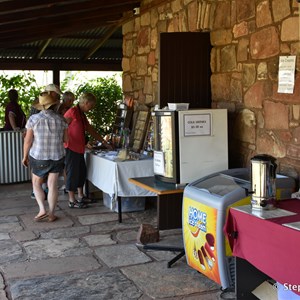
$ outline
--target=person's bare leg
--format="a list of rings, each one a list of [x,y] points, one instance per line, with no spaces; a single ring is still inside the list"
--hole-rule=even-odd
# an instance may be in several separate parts
[[[68,191],[69,198],[69,202],[75,202],[76,200],[75,196],[75,192],[73,191]]]
[[[84,197],[83,192],[83,187],[79,187],[78,189],[77,187],[78,193],[78,198],[81,199]]]
[[[66,180],[67,176],[66,173],[66,169],[64,169],[63,172],[64,181],[64,185],[66,185]]]
[[[59,173],[49,173],[48,178],[48,195],[49,211],[48,216],[49,214],[49,218],[53,218],[55,215],[55,211],[57,203],[58,197],[58,188],[57,186]]]
[[[64,169],[62,174],[64,179],[64,181],[61,187],[59,187],[59,190],[63,190],[65,194],[66,192],[67,194],[66,187],[66,170]]]
[[[46,214],[45,204],[45,196],[44,191],[42,188],[43,178],[39,177],[34,174],[32,174],[32,181],[33,189],[37,203],[39,207],[39,212],[36,216],[35,218],[39,218],[41,216]]]

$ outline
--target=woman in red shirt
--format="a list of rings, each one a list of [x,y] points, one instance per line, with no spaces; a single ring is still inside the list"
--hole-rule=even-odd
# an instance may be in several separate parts
[[[68,132],[69,139],[67,143],[65,143],[66,153],[65,165],[66,173],[66,189],[69,195],[69,208],[86,208],[87,206],[83,200],[83,189],[86,179],[86,166],[84,157],[86,141],[85,140],[85,135],[87,131],[92,137],[101,142],[108,148],[112,148],[94,128],[90,124],[85,114],[87,112],[94,108],[96,103],[96,96],[88,92],[82,94],[79,98],[79,104],[69,109],[64,115],[69,125]],[[75,199],[75,191],[78,191],[78,200]]]

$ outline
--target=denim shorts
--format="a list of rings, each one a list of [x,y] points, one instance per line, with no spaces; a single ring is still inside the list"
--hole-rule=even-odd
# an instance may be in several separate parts
[[[29,155],[30,168],[31,166],[32,173],[41,178],[47,177],[46,176],[50,173],[60,173],[63,171],[64,167],[64,162],[65,158],[63,157],[62,159],[58,160],[37,160],[30,156]]]

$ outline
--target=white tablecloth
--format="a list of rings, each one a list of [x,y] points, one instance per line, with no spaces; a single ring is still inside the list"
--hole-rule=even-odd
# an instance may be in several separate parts
[[[108,194],[115,197],[119,196],[124,197],[135,197],[139,196],[143,197],[156,196],[156,194],[139,187],[133,184],[128,181],[128,178],[154,176],[153,167],[153,159],[149,158],[133,161],[119,161],[113,160],[113,157],[106,157],[90,153],[86,153],[87,175],[87,179],[99,189]]]

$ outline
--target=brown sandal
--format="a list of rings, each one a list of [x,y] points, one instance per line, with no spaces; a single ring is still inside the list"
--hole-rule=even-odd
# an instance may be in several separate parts
[[[34,217],[34,221],[37,222],[41,221],[49,216],[48,215],[46,212],[45,214],[39,215],[41,216],[36,216]]]
[[[56,216],[49,216],[48,218],[48,222],[53,222],[57,220],[59,218]]]

